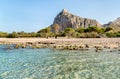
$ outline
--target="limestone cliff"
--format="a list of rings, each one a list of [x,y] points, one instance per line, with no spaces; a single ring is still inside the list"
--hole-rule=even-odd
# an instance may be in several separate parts
[[[96,20],[85,18],[80,17],[72,14],[67,11],[68,10],[63,9],[55,18],[53,24],[58,24],[60,27],[59,31],[60,30],[61,31],[65,29],[66,28],[71,27],[75,29],[79,27],[88,28],[86,27],[92,26],[96,26],[101,27],[101,24],[96,21]]]

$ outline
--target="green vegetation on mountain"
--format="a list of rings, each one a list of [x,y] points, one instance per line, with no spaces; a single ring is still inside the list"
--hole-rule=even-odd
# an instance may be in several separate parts
[[[60,37],[76,38],[93,38],[108,37],[120,37],[120,31],[116,32],[115,33],[111,27],[101,28],[96,26],[92,26],[87,28],[82,28],[80,27],[76,29],[72,28],[66,28],[62,31],[59,32],[58,28],[60,28],[59,25],[55,24],[53,29],[50,27],[45,28],[38,31],[39,32],[34,32],[28,33],[23,31],[21,32],[14,32],[10,33],[4,32],[0,32],[0,37],[15,38],[31,37],[41,37],[45,38],[52,37],[57,37],[55,38]]]

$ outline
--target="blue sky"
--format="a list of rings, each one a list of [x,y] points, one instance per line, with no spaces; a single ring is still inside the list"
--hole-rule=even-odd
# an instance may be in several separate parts
[[[106,23],[110,21],[112,21],[119,17],[120,17],[120,0],[0,0],[0,31],[4,31],[9,32],[18,31],[35,32],[42,28],[46,27],[52,24],[55,16],[63,9],[65,8],[66,9],[70,12],[81,17],[89,18],[94,19],[95,19],[101,23],[102,24]]]

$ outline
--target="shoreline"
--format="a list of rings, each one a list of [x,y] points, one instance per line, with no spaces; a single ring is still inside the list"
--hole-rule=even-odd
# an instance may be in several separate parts
[[[30,46],[32,48],[49,48],[60,49],[75,50],[79,50],[86,49],[95,48],[97,52],[99,49],[99,51],[105,49],[103,48],[110,49],[115,49],[119,51],[120,51],[120,38],[69,38],[71,39],[65,38],[56,38],[58,39],[52,38],[47,38],[49,39],[43,38],[0,38],[0,44],[15,44],[15,48],[20,48],[18,47],[27,48],[25,47]]]

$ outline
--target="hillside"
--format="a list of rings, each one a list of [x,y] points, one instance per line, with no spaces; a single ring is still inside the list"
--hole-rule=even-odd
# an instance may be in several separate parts
[[[119,32],[120,30],[120,17],[118,18],[114,21],[107,23],[109,24],[102,25],[105,27],[111,27],[113,30],[113,32]]]

